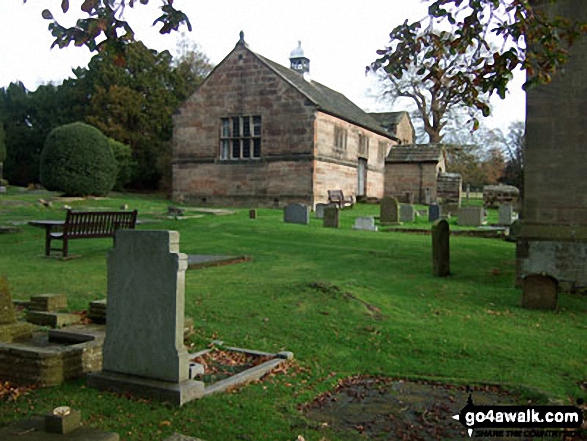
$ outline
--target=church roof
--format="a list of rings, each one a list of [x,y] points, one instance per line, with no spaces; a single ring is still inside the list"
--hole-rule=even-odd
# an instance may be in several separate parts
[[[290,84],[300,92],[309,100],[316,105],[318,110],[322,111],[379,134],[391,139],[397,140],[393,134],[386,131],[377,121],[342,94],[331,89],[315,81],[308,81],[300,74],[290,69],[251,51],[254,55],[278,75]]]

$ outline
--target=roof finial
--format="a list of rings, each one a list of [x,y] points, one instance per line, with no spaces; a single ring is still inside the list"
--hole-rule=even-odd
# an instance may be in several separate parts
[[[241,30],[239,34],[240,40],[239,38],[239,43],[245,43],[244,36],[244,31]]]

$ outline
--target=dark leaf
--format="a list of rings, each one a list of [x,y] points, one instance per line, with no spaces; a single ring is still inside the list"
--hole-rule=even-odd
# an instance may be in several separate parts
[[[47,9],[46,9],[42,11],[42,18],[48,20],[53,20],[53,16],[51,12]]]

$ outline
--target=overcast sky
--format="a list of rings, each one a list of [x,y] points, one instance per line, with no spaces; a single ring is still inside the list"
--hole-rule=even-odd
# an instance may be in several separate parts
[[[215,65],[231,51],[238,40],[240,30],[244,31],[246,41],[252,50],[278,63],[289,66],[289,55],[300,39],[306,56],[311,60],[311,78],[344,94],[363,109],[370,111],[391,110],[389,105],[377,101],[368,90],[374,86],[373,80],[365,76],[365,67],[377,58],[376,52],[388,43],[390,31],[405,20],[417,20],[425,17],[427,5],[419,0],[290,0],[286,1],[266,0],[175,0],[174,5],[189,16],[194,30],[186,35],[199,45]],[[72,75],[71,68],[86,66],[92,55],[85,47],[80,48],[50,49],[53,38],[47,29],[49,22],[41,18],[41,11],[47,7],[61,23],[71,25],[80,15],[81,0],[71,0],[71,11],[63,16],[60,9],[61,0],[28,0],[25,5],[22,0],[0,0],[0,88],[14,81],[22,81],[29,90],[35,90],[38,85],[50,82],[58,83]],[[134,9],[127,8],[125,15],[135,30],[137,39],[142,39],[149,48],[174,52],[179,35],[161,35],[151,25],[159,13],[160,0],[150,0],[148,6],[137,5]],[[510,121],[523,120],[525,113],[525,96],[521,89],[524,77],[518,72],[511,92],[505,101],[493,99],[495,116],[489,125],[506,128]],[[393,110],[402,110],[402,104],[394,106]]]

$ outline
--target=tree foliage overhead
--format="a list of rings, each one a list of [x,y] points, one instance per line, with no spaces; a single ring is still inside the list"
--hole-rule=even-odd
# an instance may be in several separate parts
[[[138,2],[141,6],[148,4],[149,0],[78,0],[74,3],[81,3],[80,9],[84,17],[77,20],[76,25],[71,27],[66,27],[58,23],[49,9],[42,10],[42,17],[50,21],[49,29],[55,38],[52,47],[57,46],[62,49],[72,43],[76,46],[86,46],[91,51],[104,52],[108,47],[111,53],[116,53],[118,62],[124,64],[124,47],[135,40],[135,34],[129,23],[123,19],[123,13],[126,7],[134,7]],[[159,33],[165,34],[178,30],[183,24],[191,31],[192,27],[187,15],[173,6],[173,0],[162,0],[161,15],[154,21],[153,25],[160,25]],[[70,0],[61,0],[61,8],[64,14],[70,10]],[[22,0],[25,4],[27,0]]]
[[[538,83],[548,83],[553,75],[568,60],[568,49],[587,29],[587,24],[572,22],[566,18],[549,16],[536,7],[536,1],[524,0],[430,0],[428,22],[405,22],[390,33],[390,43],[383,49],[377,52],[379,56],[367,69],[382,72],[393,81],[400,81],[407,76],[432,85],[433,90],[439,90],[448,85],[463,106],[480,110],[485,117],[491,112],[487,104],[488,97],[495,93],[504,98],[514,69],[519,68],[525,69],[527,73],[525,88]],[[457,68],[449,62],[460,57],[469,59],[466,67]],[[504,44],[495,50],[490,44],[497,39]],[[479,122],[474,118],[475,129]]]

